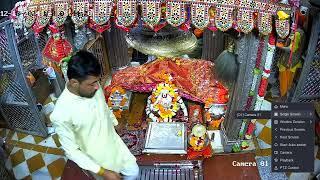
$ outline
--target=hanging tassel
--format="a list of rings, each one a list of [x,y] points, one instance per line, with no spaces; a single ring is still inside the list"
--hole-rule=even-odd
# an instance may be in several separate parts
[[[231,42],[229,45],[228,49],[223,51],[217,58],[215,61],[215,72],[217,76],[218,79],[227,82],[232,82],[236,80],[238,73],[238,67],[239,65],[236,59],[236,55],[234,54],[234,50],[235,46],[234,42]]]

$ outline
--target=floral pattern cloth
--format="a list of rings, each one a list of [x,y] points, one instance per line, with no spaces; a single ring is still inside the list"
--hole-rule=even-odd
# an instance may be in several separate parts
[[[214,64],[209,61],[193,59],[194,60],[177,58],[172,59],[168,58],[169,59],[160,58],[150,63],[135,67],[129,67],[119,71],[114,74],[112,80],[111,85],[106,87],[106,94],[109,94],[111,89],[115,86],[120,86],[128,90],[143,92],[151,92],[154,87],[159,83],[164,82],[164,76],[169,75],[173,78],[173,82],[177,87],[180,96],[193,101],[204,102],[208,98],[213,98],[215,103],[226,103],[228,100],[228,89],[215,79],[213,69]]]

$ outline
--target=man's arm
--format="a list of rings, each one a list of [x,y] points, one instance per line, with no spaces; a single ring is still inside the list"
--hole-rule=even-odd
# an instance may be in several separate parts
[[[118,125],[118,122],[115,116],[111,110],[110,109],[110,108],[106,102],[104,94],[103,90],[99,84],[100,87],[97,92],[101,97],[102,98],[103,98],[105,103],[106,103],[106,108],[107,106],[106,111],[107,113],[109,118],[113,121],[113,125],[116,126]]]
[[[109,108],[108,106],[107,111],[108,115],[109,113],[109,118],[112,119],[114,127],[115,126],[119,125],[118,124],[118,121],[113,113]]]
[[[79,146],[76,143],[76,142],[71,122],[66,119],[62,119],[60,118],[65,118],[65,116],[59,116],[59,121],[53,114],[50,118],[55,128],[55,130],[59,137],[59,140],[61,144],[67,158],[73,161],[80,167],[83,169],[88,170],[94,173],[99,173],[101,167],[95,162],[86,154],[80,150]]]

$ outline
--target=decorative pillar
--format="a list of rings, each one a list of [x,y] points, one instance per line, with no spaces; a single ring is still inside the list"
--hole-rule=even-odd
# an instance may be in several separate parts
[[[236,49],[237,59],[239,62],[239,71],[237,80],[231,88],[230,97],[229,107],[222,129],[225,139],[225,148],[227,148],[238,140],[239,140],[239,132],[242,122],[242,120],[235,118],[235,114],[237,110],[244,110],[246,105],[247,101],[253,78],[253,70],[255,65],[258,47],[259,45],[259,39],[252,34],[248,34],[238,40],[236,44]]]

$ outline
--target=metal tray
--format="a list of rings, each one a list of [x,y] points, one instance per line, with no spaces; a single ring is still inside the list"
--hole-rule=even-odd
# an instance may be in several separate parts
[[[187,128],[185,123],[177,122],[170,122],[166,123],[150,122],[148,125],[148,129],[146,135],[145,147],[143,151],[143,153],[168,154],[187,154]]]

